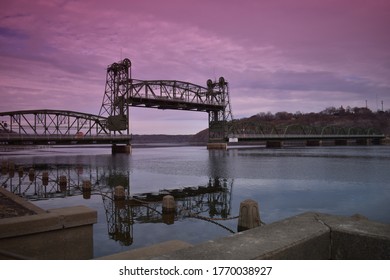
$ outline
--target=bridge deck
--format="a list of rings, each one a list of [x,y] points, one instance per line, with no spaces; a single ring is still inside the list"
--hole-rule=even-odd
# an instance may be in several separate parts
[[[100,136],[82,136],[82,137],[67,135],[16,135],[5,133],[0,133],[0,144],[17,145],[23,144],[40,145],[63,145],[86,144],[130,144],[131,140],[131,136],[126,135],[122,135]]]
[[[223,110],[225,106],[221,105],[202,103],[186,102],[185,100],[177,99],[160,98],[148,97],[149,98],[143,97],[132,97],[127,100],[127,102],[130,106],[137,107],[147,107],[159,109],[181,110],[194,111],[206,112]]]
[[[325,140],[348,139],[381,139],[385,138],[385,135],[355,135],[351,134],[347,135],[339,134],[341,135],[323,134],[304,135],[290,134],[281,135],[273,134],[242,134],[238,135],[228,135],[229,139],[235,138],[239,141],[281,141],[292,140],[290,141],[297,140]]]

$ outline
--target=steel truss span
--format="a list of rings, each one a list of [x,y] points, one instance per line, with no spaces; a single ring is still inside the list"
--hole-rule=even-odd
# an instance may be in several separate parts
[[[230,105],[227,81],[221,76],[218,81],[207,80],[206,86],[200,86],[192,83],[174,80],[141,80],[133,79],[131,75],[131,61],[127,58],[123,60],[112,64],[107,67],[106,86],[102,104],[99,115],[107,117],[107,128],[114,132],[129,133],[129,106],[162,109],[181,110],[205,112],[209,113],[209,139],[213,141],[226,141],[227,137],[227,123],[233,119]]]
[[[44,110],[28,110],[22,111],[0,112],[0,143],[7,144],[89,144],[128,143],[131,138],[127,135],[113,137],[105,127],[108,118],[91,114],[70,111],[42,109]]]
[[[131,80],[130,93],[128,97],[126,97],[128,104],[132,106],[139,106],[152,107],[160,109],[189,110],[206,112],[224,110],[225,104],[221,97],[221,92],[210,89],[190,83],[181,81],[171,80]]]
[[[385,137],[382,133],[371,128],[349,127],[351,128],[336,126],[328,126],[318,127],[296,124],[284,126],[275,126],[271,124],[255,122],[243,122],[232,122],[228,124],[229,132],[228,134],[229,138],[256,139],[298,139],[337,138],[348,137],[352,138]]]

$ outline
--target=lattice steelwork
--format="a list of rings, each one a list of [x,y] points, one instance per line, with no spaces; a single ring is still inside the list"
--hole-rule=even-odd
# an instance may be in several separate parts
[[[220,77],[218,82],[214,82],[211,80],[207,81],[208,90],[209,94],[219,102],[223,104],[223,110],[213,111],[209,112],[209,142],[218,141],[227,141],[228,131],[228,122],[233,120],[233,118],[229,96],[228,84],[223,77]]]
[[[60,110],[44,110],[30,110],[22,111],[0,112],[0,118],[1,122],[0,127],[0,143],[11,144],[56,144],[105,143],[124,143],[130,140],[123,137],[112,137],[106,128],[107,118],[91,114]]]
[[[124,60],[108,66],[107,71],[106,87],[102,105],[99,116],[108,116],[108,124],[107,128],[112,131],[122,133],[129,132],[128,120],[129,122],[128,106],[162,109],[208,112],[209,117],[210,141],[227,141],[227,122],[233,119],[229,99],[228,84],[222,76],[217,83],[210,80],[207,81],[207,87],[201,86],[187,82],[172,80],[137,80],[131,78],[131,63],[129,59]]]
[[[115,134],[117,133],[122,134],[124,133],[129,134],[129,121],[128,108],[124,98],[129,93],[129,83],[131,79],[131,63],[129,59],[124,59],[123,61],[109,65],[107,69],[105,91],[101,108],[98,116],[107,116],[107,129]]]
[[[318,127],[296,124],[281,126],[276,126],[269,123],[263,123],[252,121],[237,121],[229,123],[228,136],[230,139],[235,138],[241,141],[270,140],[289,140],[332,139],[338,139],[342,138],[349,139],[380,139],[384,137],[382,133],[371,128],[349,128],[337,126],[328,126]]]

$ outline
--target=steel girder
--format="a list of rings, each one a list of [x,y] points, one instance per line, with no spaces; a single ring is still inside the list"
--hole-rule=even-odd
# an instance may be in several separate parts
[[[108,123],[107,128],[111,131],[129,134],[129,121],[128,106],[163,109],[207,112],[209,115],[209,136],[210,140],[226,141],[227,137],[227,122],[233,119],[228,90],[228,84],[222,76],[218,81],[207,80],[207,87],[200,86],[192,83],[174,80],[140,80],[132,79],[131,74],[131,63],[128,58],[108,66],[105,92],[99,116],[107,116]]]
[[[118,137],[112,136],[106,128],[107,124],[107,118],[95,115],[71,111],[42,109],[44,110],[28,110],[20,111],[0,112],[0,142],[8,144],[79,144],[84,143],[86,144],[129,143],[131,136],[122,136]]]
[[[2,128],[7,132],[20,135],[73,135],[95,135],[107,135],[107,132],[104,127],[106,120],[106,118],[91,114],[81,113],[72,111],[56,110],[50,110],[45,109],[41,110],[28,110],[20,111],[0,112],[0,117],[7,119],[2,121]]]

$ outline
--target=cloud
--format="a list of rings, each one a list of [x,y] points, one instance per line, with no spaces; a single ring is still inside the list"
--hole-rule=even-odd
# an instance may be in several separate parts
[[[182,80],[205,86],[208,78],[217,79],[222,75],[229,83],[233,112],[236,117],[249,116],[260,111],[319,111],[329,106],[364,104],[365,99],[374,104],[377,99],[384,100],[385,107],[389,107],[390,69],[390,38],[387,34],[390,21],[388,14],[390,7],[387,1],[378,0],[368,1],[333,0],[320,2],[307,0],[243,1],[151,1],[35,1],[13,0],[0,3],[0,74],[2,78],[0,82],[0,111],[47,107],[61,109],[76,109],[84,112],[97,113],[102,99],[107,65],[126,57],[132,59],[132,77],[139,79],[163,79]],[[136,113],[145,125],[136,126],[136,133],[153,133],[153,127],[162,127],[152,116],[156,114],[147,109]],[[169,127],[185,127],[176,118],[176,112],[166,111],[157,118],[164,118]],[[194,123],[193,133],[197,132],[200,123],[207,127],[203,114],[198,116],[189,114],[188,123]]]

